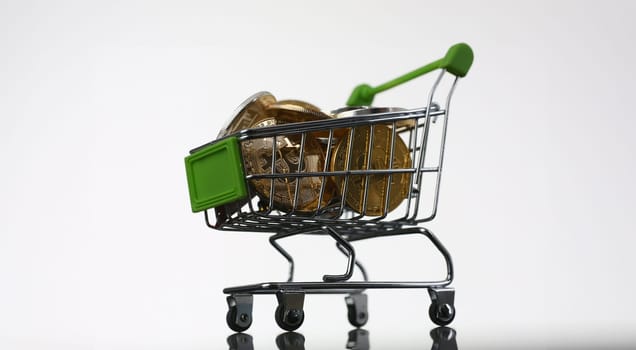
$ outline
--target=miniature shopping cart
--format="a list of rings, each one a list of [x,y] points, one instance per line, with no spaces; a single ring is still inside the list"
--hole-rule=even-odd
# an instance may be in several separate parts
[[[274,318],[281,328],[291,331],[300,327],[304,319],[303,305],[305,295],[313,293],[345,294],[349,322],[355,327],[362,327],[368,320],[366,289],[427,288],[431,299],[429,315],[433,323],[444,326],[455,318],[454,289],[449,286],[453,279],[453,267],[450,254],[431,231],[420,225],[436,217],[451,96],[458,80],[466,75],[473,61],[473,52],[467,44],[453,45],[444,57],[385,84],[375,87],[361,85],[355,88],[345,107],[333,112],[338,118],[278,124],[240,130],[192,150],[185,160],[192,208],[194,212],[204,211],[206,225],[217,230],[263,232],[272,234],[268,241],[289,262],[289,277],[287,281],[262,283],[226,288],[228,310],[226,320],[231,329],[238,332],[248,329],[252,322],[253,294],[276,294],[278,303]],[[352,242],[373,238],[398,235],[420,235],[427,238],[442,255],[446,268],[446,278],[435,281],[370,281],[364,267],[357,258]],[[294,282],[294,258],[279,243],[279,239],[306,234],[319,234],[333,237],[337,247],[348,258],[344,274],[326,274],[322,281]],[[375,94],[432,71],[440,71],[431,88],[425,107],[412,109],[370,107]],[[264,153],[268,161],[260,164],[260,171],[253,171],[250,158],[257,148],[258,152]],[[281,169],[285,146],[292,154],[297,167]],[[436,104],[436,92],[442,86],[448,86],[447,94]],[[363,281],[350,280],[356,267],[360,270]],[[281,205],[281,197],[288,201]]]

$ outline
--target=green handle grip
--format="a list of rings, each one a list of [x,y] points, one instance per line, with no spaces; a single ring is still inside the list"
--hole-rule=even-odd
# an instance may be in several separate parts
[[[351,94],[347,102],[347,106],[366,106],[371,105],[376,94],[394,87],[437,69],[444,69],[450,73],[458,77],[463,77],[468,73],[473,61],[473,52],[469,45],[462,43],[458,43],[449,48],[445,56],[442,58],[376,87],[372,87],[366,84],[358,85]]]

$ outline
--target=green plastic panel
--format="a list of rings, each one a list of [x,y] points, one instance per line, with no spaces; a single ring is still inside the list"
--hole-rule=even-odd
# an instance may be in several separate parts
[[[197,212],[216,207],[242,199],[247,196],[247,191],[238,139],[234,137],[229,137],[197,151],[185,158],[186,171],[192,211]]]

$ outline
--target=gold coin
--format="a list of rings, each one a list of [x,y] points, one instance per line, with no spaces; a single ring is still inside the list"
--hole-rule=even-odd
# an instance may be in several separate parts
[[[248,175],[253,174],[273,174],[280,175],[299,172],[316,172],[325,170],[325,156],[321,146],[314,137],[306,136],[305,141],[302,165],[300,169],[300,158],[301,134],[283,135],[275,137],[276,146],[275,163],[273,159],[274,141],[273,137],[246,140],[242,142],[242,151],[245,169]],[[273,208],[288,212],[294,210],[294,201],[296,201],[295,212],[302,213],[314,213],[318,208],[321,188],[325,182],[320,208],[327,206],[333,197],[335,189],[329,178],[320,176],[304,177],[287,177],[281,176],[275,178],[273,182]],[[263,178],[250,180],[259,196],[268,202],[272,187],[272,180]],[[264,117],[249,127],[256,128],[280,124],[283,122],[271,117]],[[298,185],[298,194],[295,193]]]
[[[267,110],[267,114],[282,122],[289,123],[303,122],[333,119],[333,116],[322,111],[313,105],[302,101],[294,100],[283,100],[268,106]],[[329,133],[328,129],[323,131],[314,131],[310,134],[318,138],[329,138]],[[333,135],[337,138],[347,135],[348,129],[345,128],[341,128],[339,129],[335,129]]]
[[[281,100],[275,103],[274,105],[279,106],[283,106],[288,105],[293,106],[300,107],[304,109],[319,112],[323,112],[318,107],[310,103],[304,101],[292,99],[289,99],[285,100]]]
[[[269,92],[262,91],[251,96],[247,99],[234,111],[233,116],[228,124],[222,128],[217,137],[220,138],[250,127],[260,118],[264,117],[266,113],[265,111],[268,106],[276,102],[276,98]]]
[[[270,93],[265,91],[261,91],[249,97],[236,108],[228,122],[218,133],[217,138],[221,138],[236,132],[250,127],[256,119],[265,115],[265,108],[269,105],[276,102],[276,98]],[[223,222],[230,216],[239,211],[242,206],[243,201],[237,202],[222,206],[215,209],[219,215],[217,219],[220,218]]]
[[[357,212],[372,216],[384,215],[385,209],[387,213],[393,210],[407,197],[410,184],[411,174],[405,173],[397,173],[392,175],[391,180],[390,192],[388,196],[388,207],[385,208],[388,189],[387,185],[389,177],[388,173],[369,175],[350,175],[347,186],[347,193],[343,194],[348,206]],[[393,132],[390,127],[383,125],[376,125],[374,128],[369,169],[376,170],[389,170],[391,142]],[[371,136],[370,126],[355,127],[353,135],[350,166],[349,170],[367,170],[367,166]],[[349,161],[349,137],[345,137],[338,143],[331,162],[331,171],[344,171]],[[406,146],[400,137],[396,135],[392,169],[398,169],[411,168],[410,154]],[[335,180],[342,192],[344,184],[344,176],[336,176]],[[364,205],[364,193],[367,192],[366,209]]]
[[[267,111],[268,115],[276,119],[287,123],[323,120],[332,119],[329,115],[324,113],[316,107],[310,104],[294,100],[290,100],[279,103],[275,103],[268,106]]]

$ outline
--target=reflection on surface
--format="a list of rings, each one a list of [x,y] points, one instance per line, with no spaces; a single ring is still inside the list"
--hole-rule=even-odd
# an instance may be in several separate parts
[[[304,343],[305,343],[305,339],[303,335],[299,333],[295,332],[288,332],[280,334],[276,337],[275,341],[278,349],[291,350],[305,350]]]
[[[347,349],[358,350],[368,350],[370,345],[369,344],[369,332],[363,329],[353,329],[348,334],[348,340],[346,346]]]
[[[253,344],[253,340],[251,335],[243,333],[235,333],[227,338],[227,342],[230,350],[250,350],[254,349]]]
[[[432,350],[457,350],[456,337],[456,332],[453,328],[445,327],[439,327],[434,329],[430,333],[432,340],[433,338],[433,343]]]
[[[430,335],[433,341],[431,350],[457,350],[456,337],[456,332],[453,328],[445,327],[439,327],[431,330]],[[275,339],[275,344],[279,350],[305,350],[305,338],[301,333],[293,332],[286,332],[278,335]],[[349,332],[346,344],[346,349],[357,350],[370,350],[369,331],[362,329],[354,329]],[[235,333],[227,338],[227,342],[230,350],[254,350],[252,335],[244,333]]]

